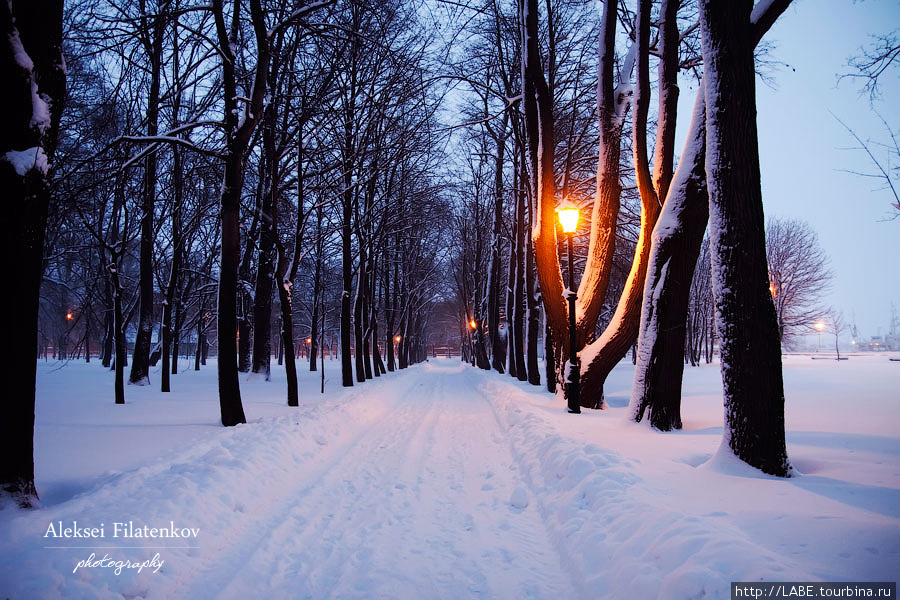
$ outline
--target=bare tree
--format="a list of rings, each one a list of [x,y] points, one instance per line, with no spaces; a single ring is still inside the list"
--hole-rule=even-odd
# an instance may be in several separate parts
[[[840,353],[839,342],[840,335],[847,329],[847,323],[843,314],[844,313],[832,305],[825,314],[825,323],[828,330],[834,335],[834,339],[836,355],[836,360],[841,361]]]
[[[900,196],[897,183],[900,176],[900,169],[897,165],[900,158],[899,132],[873,107],[881,97],[878,85],[880,80],[900,66],[900,29],[887,33],[873,34],[871,42],[860,49],[860,53],[847,61],[851,71],[841,75],[838,79],[851,78],[862,81],[862,91],[867,92],[874,111],[883,123],[888,140],[878,141],[870,138],[864,139],[842,121],[837,119],[848,131],[858,145],[852,149],[865,153],[875,170],[869,172],[847,171],[860,176],[875,179],[883,184],[880,190],[889,190],[893,197],[891,219],[900,218]]]
[[[796,336],[808,333],[816,317],[822,313],[820,302],[831,285],[832,273],[829,267],[829,259],[819,243],[815,232],[805,221],[770,218],[766,226],[766,247],[770,290],[775,306],[779,333],[783,347],[791,348]]]

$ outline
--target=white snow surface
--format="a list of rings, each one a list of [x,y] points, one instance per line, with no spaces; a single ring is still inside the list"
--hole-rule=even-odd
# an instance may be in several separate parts
[[[18,151],[10,150],[3,155],[3,159],[11,164],[19,176],[24,177],[31,169],[37,169],[46,175],[49,167],[48,159],[42,147],[36,146],[22,151]]]
[[[249,424],[227,429],[219,426],[214,364],[174,376],[172,394],[159,394],[157,371],[150,387],[126,387],[127,404],[114,406],[111,374],[94,363],[39,363],[36,421],[36,476],[43,507],[26,512],[7,506],[0,511],[0,598],[245,598],[250,597],[349,598],[728,598],[730,581],[897,581],[900,570],[900,365],[880,353],[839,362],[799,356],[785,357],[788,456],[800,474],[788,480],[766,476],[717,451],[722,437],[722,393],[718,364],[685,369],[684,431],[664,434],[627,420],[633,368],[627,360],[615,368],[605,386],[609,410],[567,414],[563,402],[535,387],[449,359],[438,359],[346,390],[339,387],[339,363],[326,361],[327,394],[318,395],[318,373],[308,373],[301,361],[301,408],[284,407],[284,369],[273,365],[272,379],[241,382]],[[112,538],[112,522],[130,522],[136,527],[200,528],[196,539]],[[160,570],[74,568],[90,555],[141,562],[159,554]],[[64,527],[106,527],[103,539],[44,538],[49,525],[60,521]]]

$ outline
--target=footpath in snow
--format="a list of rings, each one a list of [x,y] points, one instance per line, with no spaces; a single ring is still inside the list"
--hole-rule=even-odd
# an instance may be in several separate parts
[[[281,382],[249,381],[244,386],[249,425],[226,429],[215,425],[214,370],[177,376],[183,391],[164,397],[150,389],[128,390],[134,398],[124,407],[112,407],[103,370],[87,364],[40,370],[37,422],[38,488],[45,491],[39,511],[0,511],[0,598],[236,598],[259,597],[336,598],[726,598],[731,581],[855,580],[896,581],[900,565],[900,415],[891,368],[866,360],[835,366],[787,361],[789,452],[801,475],[788,480],[768,477],[727,459],[717,448],[721,437],[721,396],[716,394],[717,368],[688,369],[684,432],[665,435],[624,420],[631,365],[619,365],[607,387],[611,410],[569,416],[554,398],[534,387],[451,360],[438,360],[322,397],[308,393],[299,409],[281,406]],[[196,538],[112,538],[115,522],[141,527],[199,528]],[[105,528],[103,539],[45,538],[50,523]],[[92,554],[118,561],[158,561],[143,570],[76,566]],[[848,407],[846,389],[858,394]]]

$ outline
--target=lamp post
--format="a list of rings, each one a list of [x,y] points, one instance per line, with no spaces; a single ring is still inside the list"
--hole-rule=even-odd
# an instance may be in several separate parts
[[[580,363],[577,355],[576,336],[576,303],[577,295],[574,282],[573,255],[573,235],[576,230],[580,214],[577,206],[570,201],[565,200],[558,206],[557,211],[558,218],[563,231],[567,235],[568,255],[568,289],[567,298],[569,306],[569,366],[566,381],[566,389],[568,401],[568,413],[580,414]]]
[[[817,353],[821,350],[821,334],[825,327],[825,323],[819,320],[814,326],[818,333]]]

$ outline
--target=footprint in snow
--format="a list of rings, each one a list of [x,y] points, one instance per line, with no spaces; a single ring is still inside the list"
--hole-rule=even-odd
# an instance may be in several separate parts
[[[528,497],[526,491],[521,486],[517,486],[513,491],[510,498],[510,505],[513,507],[521,510],[527,507],[529,503]]]

